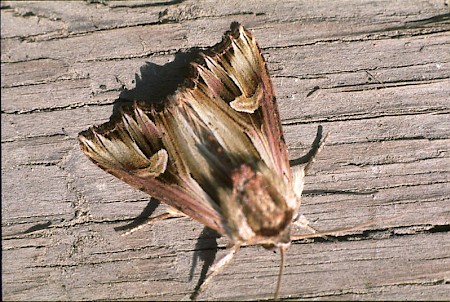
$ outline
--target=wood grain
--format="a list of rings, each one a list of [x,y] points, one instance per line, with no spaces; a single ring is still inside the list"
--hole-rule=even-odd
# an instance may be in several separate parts
[[[162,221],[125,237],[117,229],[154,210],[150,198],[95,167],[79,150],[76,134],[91,125],[106,122],[120,98],[157,99],[175,88],[182,81],[191,49],[215,45],[232,21],[239,21],[254,33],[266,58],[278,98],[287,144],[292,158],[302,155],[309,148],[319,124],[332,134],[306,181],[302,212],[316,228],[323,230],[360,224],[370,220],[381,220],[372,226],[325,239],[295,241],[288,251],[286,272],[280,293],[284,299],[324,300],[448,300],[450,289],[450,18],[448,3],[442,0],[416,1],[250,1],[175,1],[1,2],[2,244],[2,292],[4,300],[176,300],[188,298],[201,276],[203,263],[209,264],[224,254],[227,241],[203,230],[203,226],[187,218]],[[256,246],[242,248],[228,268],[213,281],[201,300],[272,299],[280,256]],[[163,213],[165,206],[161,205],[152,214]],[[399,214],[403,216],[382,221]]]

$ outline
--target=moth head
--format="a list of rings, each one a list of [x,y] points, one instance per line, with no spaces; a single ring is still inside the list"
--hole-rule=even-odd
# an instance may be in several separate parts
[[[260,163],[256,166],[244,164],[234,170],[231,176],[233,187],[228,201],[221,205],[227,214],[225,216],[227,220],[226,223],[230,228],[230,235],[234,241],[241,241],[253,244],[260,244],[269,249],[274,248],[287,247],[290,243],[290,231],[292,219],[296,214],[296,206],[291,206],[296,203],[295,195],[278,175]]]
[[[291,245],[290,232],[285,232],[285,234],[280,234],[281,236],[274,238],[273,242],[265,243],[261,244],[265,249],[270,250],[280,249],[280,248],[285,250]]]

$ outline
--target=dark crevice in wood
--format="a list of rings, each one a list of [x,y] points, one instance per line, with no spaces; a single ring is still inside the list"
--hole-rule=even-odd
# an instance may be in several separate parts
[[[60,162],[60,160],[54,160],[56,161],[39,162],[31,162],[24,164],[20,164],[17,166],[22,166],[26,167],[31,166],[57,166]]]
[[[312,119],[308,120],[299,120],[299,118],[291,118],[282,120],[282,126],[291,126],[309,124],[325,123],[358,120],[364,120],[377,119],[387,117],[412,116],[434,113],[432,114],[447,114],[450,112],[449,108],[442,107],[440,108],[435,108],[417,109],[413,111],[404,112],[386,113],[363,113],[347,114],[349,115],[342,114],[338,116],[333,116],[321,118]],[[416,136],[419,138],[427,138],[422,136]],[[395,140],[398,138],[393,138],[391,139]],[[442,137],[437,138],[442,140]],[[387,140],[391,140],[389,137]]]
[[[14,139],[4,140],[1,141],[2,145],[4,143],[16,143],[16,142],[32,140],[43,138],[48,138],[61,137],[70,140],[70,138],[64,133],[53,133],[55,134],[50,134],[31,136],[23,137]]]
[[[175,253],[171,254],[165,255],[154,255],[142,257],[143,256],[135,257],[136,258],[131,257],[116,259],[108,259],[106,258],[102,260],[96,261],[84,261],[77,262],[73,260],[69,260],[68,263],[50,263],[42,265],[32,265],[27,268],[63,268],[63,267],[67,268],[81,266],[89,266],[102,264],[109,263],[119,263],[124,262],[126,263],[136,259],[143,260],[157,259],[166,258],[171,258],[175,257]],[[153,281],[160,280],[164,280],[159,278]]]
[[[419,287],[428,286],[436,286],[450,283],[447,279],[439,279],[431,281],[410,282],[405,282],[389,284],[384,284],[380,286],[371,286],[365,290],[361,289],[357,291],[353,290],[343,289],[338,291],[328,292],[322,292],[315,294],[310,294],[291,296],[283,300],[291,301],[295,301],[301,299],[322,299],[324,298],[328,300],[334,297],[341,300],[343,296],[346,301],[351,297],[356,295],[360,296],[369,295],[378,295],[382,292],[386,291],[387,288],[391,288],[404,287],[410,288],[414,286],[421,286]]]
[[[364,143],[379,143],[383,142],[404,141],[415,141],[420,140],[433,141],[446,140],[450,138],[445,136],[439,137],[432,137],[421,135],[415,135],[417,136],[392,137],[388,137],[377,139],[367,139],[366,141],[362,142],[357,141],[353,142],[343,142],[331,144],[327,144],[330,145],[336,146],[341,145],[352,145]],[[438,156],[434,157],[427,157],[424,159],[429,159],[438,158],[440,157]],[[381,163],[377,162],[376,165],[381,165],[385,163]],[[359,165],[352,163],[348,163],[348,165]],[[421,160],[423,158],[421,158],[417,160]],[[390,162],[386,164],[391,164]],[[442,151],[440,152],[444,152],[446,151]],[[405,162],[400,162],[403,163]]]
[[[399,38],[407,38],[422,35],[422,36],[438,34],[444,32],[450,31],[450,28],[444,28],[442,29],[432,29],[435,31],[421,32],[419,33],[401,34],[384,35],[370,36],[367,32],[365,37],[363,33],[354,34],[353,36],[348,36],[337,38],[332,38],[317,40],[310,42],[292,44],[288,45],[278,46],[260,47],[263,52],[267,52],[271,50],[285,49],[289,49],[298,47],[313,46],[319,44],[340,43],[359,42],[385,40],[389,40]]]
[[[404,159],[400,161],[399,160],[395,161],[394,160],[386,161],[388,160],[373,162],[351,162],[343,163],[342,166],[350,166],[363,167],[380,166],[396,164],[408,164],[426,161],[427,160],[442,159],[447,157],[441,155],[446,153],[447,152],[443,150],[439,150],[431,156],[424,156],[419,158],[415,158],[410,160],[406,160]],[[431,171],[424,173],[436,173],[436,171]],[[422,173],[416,173],[412,175],[424,174]],[[415,137],[414,139],[410,139],[413,140],[417,140]],[[401,139],[397,140],[395,141],[401,141]]]
[[[405,141],[422,140],[426,140],[430,141],[437,140],[445,140],[450,138],[450,137],[445,136],[439,137],[432,137],[420,135],[416,135],[418,136],[411,136],[405,137],[407,136],[401,137],[389,137],[382,139],[372,140],[368,139],[367,142],[376,142],[395,141]]]
[[[61,35],[61,30],[52,31],[39,34],[31,34],[25,37],[23,36],[12,36],[4,38],[0,38],[3,40],[16,39],[22,42],[27,42],[31,43],[38,42],[43,42],[59,40],[101,32],[111,31],[119,29],[125,29],[137,27],[151,26],[155,26],[167,24],[175,24],[188,21],[194,21],[200,19],[218,19],[226,17],[237,16],[235,17],[246,15],[264,15],[264,13],[257,13],[250,11],[239,11],[234,13],[219,15],[205,15],[193,17],[187,17],[178,19],[176,18],[161,18],[156,21],[146,22],[140,22],[132,24],[119,25],[100,28],[94,25],[92,30],[65,32]]]
[[[433,181],[421,183],[408,184],[404,184],[388,186],[381,186],[374,188],[371,189],[370,193],[364,193],[366,192],[359,193],[359,194],[353,191],[327,190],[314,190],[312,197],[313,196],[318,196],[338,194],[347,195],[368,195],[375,194],[383,190],[403,188],[417,187],[430,185],[445,184],[450,183],[448,180],[443,180],[441,181]],[[306,193],[307,192],[311,192],[307,190],[306,189],[305,195],[310,195]],[[410,174],[416,176],[419,174]],[[424,174],[428,174],[432,172],[428,172]],[[324,194],[320,194],[320,192],[324,192]]]
[[[89,80],[89,76],[85,76],[87,77],[64,77],[51,79],[48,79],[36,82],[30,83],[24,83],[11,85],[7,85],[1,86],[2,89],[26,87],[44,85],[52,83],[59,83],[69,81],[69,82],[73,82],[81,80]],[[117,91],[112,89],[110,90],[104,90],[101,92],[115,91]]]
[[[300,242],[304,241],[309,242],[330,242],[328,243],[339,242],[351,241],[360,240],[379,240],[390,239],[394,237],[413,236],[413,235],[424,234],[445,233],[450,232],[450,225],[412,225],[406,226],[364,230],[357,234],[356,233],[345,235],[326,235],[327,238],[317,237],[318,238],[302,239],[298,241]]]
[[[432,81],[436,80],[438,81],[442,80],[443,81],[448,79],[448,77],[444,75],[439,77],[431,78],[423,78],[419,81],[415,80],[405,80],[391,81],[381,82],[374,78],[369,72],[379,71],[387,71],[415,67],[427,67],[431,66],[435,64],[441,64],[450,63],[447,61],[438,61],[434,62],[430,61],[431,62],[424,62],[412,64],[398,64],[395,66],[377,66],[369,68],[360,69],[356,68],[351,70],[344,70],[325,72],[318,72],[313,74],[297,75],[281,75],[273,74],[271,78],[284,78],[300,80],[309,79],[325,79],[329,76],[341,75],[346,74],[356,74],[362,72],[368,73],[372,79],[377,81],[378,84],[401,83],[408,83],[403,86],[410,86],[412,81],[415,85],[428,84]],[[350,84],[348,85],[340,85],[323,87],[317,86],[313,87],[316,89],[325,89],[329,90],[348,87],[359,86],[354,84]],[[281,62],[268,61],[271,63],[276,63],[280,64]],[[359,84],[362,85],[366,85],[375,84],[377,83],[370,83],[366,84]],[[402,87],[392,85],[393,88]],[[390,86],[385,87],[390,89]],[[426,74],[421,75],[425,76]]]
[[[2,63],[7,64],[13,64],[29,62],[33,62],[37,61],[38,62],[44,60],[54,61],[63,63],[62,67],[69,67],[69,65],[63,60],[59,58],[45,57],[45,56],[43,57],[38,57],[27,59],[15,61],[2,61]],[[2,88],[4,87],[3,85]]]
[[[55,106],[44,108],[38,108],[29,110],[11,111],[6,111],[2,110],[1,113],[3,114],[14,115],[18,115],[31,114],[45,112],[51,112],[76,109],[88,106],[109,106],[114,103],[108,100],[105,100],[105,102],[100,102],[100,101],[94,104],[79,103],[75,103],[63,106]]]
[[[346,92],[353,92],[374,90],[379,90],[393,88],[413,86],[423,85],[430,84],[442,81],[447,81],[449,77],[442,76],[444,77],[438,77],[428,80],[422,80],[418,81],[414,79],[408,80],[404,80],[394,81],[379,83],[368,83],[353,85],[355,84],[349,85],[345,85],[335,86],[328,88],[320,88],[323,89],[331,89],[350,88],[354,89],[343,89],[339,91]]]
[[[308,190],[304,189],[303,194],[306,196],[313,196],[334,195],[371,195],[379,192],[379,190],[371,190],[363,191],[341,190]]]
[[[167,1],[163,1],[148,3],[142,2],[144,3],[135,3],[133,2],[129,4],[114,4],[114,2],[110,3],[106,3],[104,4],[112,9],[117,8],[142,8],[149,7],[166,6],[170,6],[183,3],[186,0],[169,0]],[[91,3],[96,3],[96,1],[91,1]]]

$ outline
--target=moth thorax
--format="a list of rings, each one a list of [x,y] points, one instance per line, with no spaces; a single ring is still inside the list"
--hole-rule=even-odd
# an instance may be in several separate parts
[[[289,237],[290,225],[293,215],[293,210],[288,206],[285,185],[273,172],[268,169],[252,169],[249,165],[242,165],[232,173],[233,190],[230,203],[235,213],[231,213],[230,222],[236,227],[243,229],[248,228],[250,232],[244,232],[243,236],[249,236],[254,238],[239,238],[245,241],[260,241],[255,243],[268,244],[278,246],[281,244],[288,244],[290,241]],[[236,221],[236,219],[241,219],[241,221]]]

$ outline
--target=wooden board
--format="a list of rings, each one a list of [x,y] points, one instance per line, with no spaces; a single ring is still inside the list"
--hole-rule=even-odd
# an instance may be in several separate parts
[[[186,71],[187,53],[194,48],[215,45],[233,20],[241,22],[255,35],[267,61],[277,94],[286,139],[291,158],[302,155],[309,148],[319,124],[332,134],[306,180],[302,211],[314,227],[322,230],[356,225],[372,220],[402,216],[330,238],[294,242],[288,251],[281,295],[284,299],[321,300],[436,300],[450,298],[450,17],[448,3],[443,0],[415,1],[349,1],[340,1],[178,1],[1,2],[2,244],[2,295],[7,300],[176,300],[188,298],[210,264],[224,254],[227,240],[203,230],[203,226],[187,218],[162,221],[125,237],[117,230],[135,222],[141,216],[164,213],[164,204],[154,210],[155,201],[97,168],[80,152],[76,133],[108,120],[119,98],[155,100],[175,89]],[[213,300],[272,299],[279,263],[279,256],[260,247],[243,247],[228,268],[216,278],[200,298]]]

